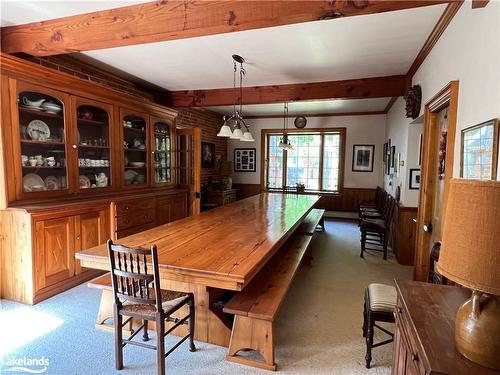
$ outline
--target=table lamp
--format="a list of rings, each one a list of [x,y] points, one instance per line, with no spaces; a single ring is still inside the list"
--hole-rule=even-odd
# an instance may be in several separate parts
[[[490,368],[500,369],[500,181],[483,181],[459,179],[451,179],[448,200],[444,217],[441,249],[437,269],[439,273],[451,280],[473,291],[471,298],[458,309],[455,322],[455,340],[458,351],[469,360]]]

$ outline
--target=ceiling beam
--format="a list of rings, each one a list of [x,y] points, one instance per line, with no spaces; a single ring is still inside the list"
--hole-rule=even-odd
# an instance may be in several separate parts
[[[406,80],[405,75],[390,76],[323,82],[246,87],[242,88],[243,104],[255,104],[280,103],[288,101],[319,100],[324,99],[356,99],[400,96],[405,94]],[[172,103],[163,103],[175,107],[199,107],[233,105],[235,101],[239,99],[239,89],[227,88],[220,89],[209,89],[178,91],[171,92]]]
[[[407,74],[410,87],[412,78],[437,42],[449,24],[460,8],[464,2],[453,2],[448,4],[443,13],[424,44],[422,48],[416,57],[409,70]]]
[[[472,0],[472,9],[483,8],[487,6],[489,2],[489,0]]]
[[[45,56],[173,40],[300,23],[407,9],[450,2],[441,0],[412,0],[398,1],[352,0],[332,1],[328,0],[294,1],[251,1],[175,0],[173,1],[157,1],[21,25],[5,27],[1,29],[1,41],[2,51],[8,53],[25,53],[36,56]]]
[[[386,106],[383,112],[383,113],[387,114],[390,110],[398,98],[399,97],[395,96],[393,97],[392,97]]]

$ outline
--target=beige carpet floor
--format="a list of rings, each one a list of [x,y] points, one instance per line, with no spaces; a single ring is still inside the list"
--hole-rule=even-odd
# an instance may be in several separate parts
[[[361,330],[364,288],[370,282],[391,283],[394,278],[411,278],[411,268],[398,265],[392,256],[388,261],[383,261],[380,253],[366,254],[364,259],[359,258],[359,229],[353,222],[327,221],[327,233],[317,233],[312,243],[314,255],[313,267],[304,267],[299,271],[282,308],[276,327],[276,359],[280,374],[334,374],[338,375],[377,374],[389,374],[392,360],[392,345],[387,345],[373,350],[373,369],[367,370],[364,366],[365,345]],[[155,353],[138,347],[125,347],[125,369],[119,372],[114,371],[113,338],[111,334],[95,330],[93,326],[99,300],[99,292],[82,285],[32,307],[6,301],[0,301],[0,325],[3,330],[0,340],[0,354],[4,364],[11,358],[46,358],[50,361],[46,374],[155,374]],[[167,359],[167,374],[193,374],[270,374],[270,372],[251,368],[224,361],[225,348],[197,342],[198,351],[190,354],[185,343]],[[0,373],[7,373],[7,366],[0,363]],[[175,339],[169,339],[166,343],[171,344]]]

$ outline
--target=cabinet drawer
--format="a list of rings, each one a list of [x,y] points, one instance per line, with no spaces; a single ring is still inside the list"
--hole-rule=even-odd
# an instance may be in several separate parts
[[[116,216],[119,217],[123,215],[135,215],[138,211],[142,211],[153,210],[155,206],[155,198],[148,198],[150,199],[137,200],[137,199],[133,200],[123,201],[116,203]]]
[[[416,332],[413,331],[412,325],[409,319],[408,313],[402,304],[399,299],[396,309],[396,323],[402,339],[405,343],[408,350],[406,364],[408,369],[412,369],[411,373],[426,375],[425,367],[422,361],[422,357],[418,348],[416,336]]]
[[[136,226],[116,232],[116,238],[118,239],[132,235],[152,228],[155,227],[155,223],[147,223],[147,224]]]
[[[135,210],[132,212],[130,212],[126,215],[117,216],[116,220],[117,228],[117,232],[128,228],[137,226],[149,223],[153,223],[155,220],[155,212],[153,208],[149,210]]]

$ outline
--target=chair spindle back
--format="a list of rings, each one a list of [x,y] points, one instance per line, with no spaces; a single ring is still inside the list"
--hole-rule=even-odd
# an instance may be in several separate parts
[[[108,246],[112,283],[114,293],[115,303],[121,308],[123,300],[141,304],[145,304],[156,305],[157,309],[161,307],[161,294],[160,290],[158,260],[157,249],[155,245],[148,249],[139,247],[135,248],[131,248],[118,244],[114,244],[112,240],[107,241]]]

